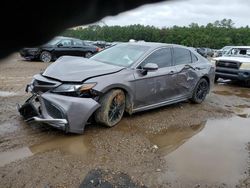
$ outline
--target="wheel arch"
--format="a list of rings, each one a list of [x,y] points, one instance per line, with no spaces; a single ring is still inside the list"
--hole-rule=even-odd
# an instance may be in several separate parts
[[[208,75],[204,75],[199,79],[203,79],[202,78],[206,80],[208,82],[209,86],[209,91],[211,88],[211,83],[210,79]]]
[[[130,114],[132,114],[133,106],[133,100],[134,96],[132,90],[127,86],[125,86],[121,84],[114,84],[116,85],[112,85],[107,87],[102,90],[103,95],[104,94],[110,91],[111,90],[119,89],[123,91],[125,95],[125,101],[126,99],[125,103],[126,107],[125,105],[125,111]]]
[[[50,53],[52,57],[52,60],[56,60],[58,58],[54,52],[55,52],[55,48],[41,48],[40,51],[40,55],[43,54],[41,53],[45,51]]]

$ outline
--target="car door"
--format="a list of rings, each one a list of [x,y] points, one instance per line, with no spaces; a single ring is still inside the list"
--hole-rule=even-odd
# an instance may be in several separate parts
[[[65,55],[70,55],[74,56],[75,55],[72,47],[72,40],[70,39],[63,39],[57,44],[57,48],[56,46],[54,53],[57,56],[55,57],[59,57]]]
[[[136,108],[159,103],[165,101],[174,97],[174,93],[172,92],[174,89],[172,86],[173,78],[176,71],[175,67],[172,64],[172,52],[170,47],[165,47],[156,50],[152,53],[137,67],[139,69],[134,73],[136,90],[135,103]],[[153,63],[158,65],[158,70],[154,71],[148,71],[146,75],[142,74],[142,68],[148,63]]]
[[[78,40],[73,40],[73,52],[75,56],[79,56],[84,57],[85,55],[86,50],[87,52],[86,47],[83,42],[84,41]]]
[[[177,72],[175,75],[175,79],[173,83],[176,90],[175,93],[176,97],[180,98],[183,97],[190,96],[192,93],[193,89],[195,86],[198,79],[199,71],[200,69],[198,65],[197,66],[198,59],[191,51],[185,48],[179,47],[174,47],[173,50],[173,61]]]

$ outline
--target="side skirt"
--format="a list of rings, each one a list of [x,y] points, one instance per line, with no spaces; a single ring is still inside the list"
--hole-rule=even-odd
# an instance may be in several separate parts
[[[188,95],[181,97],[172,99],[158,103],[145,106],[133,109],[132,112],[132,114],[135,113],[148,110],[164,106],[180,102],[187,100],[191,98],[190,95]]]

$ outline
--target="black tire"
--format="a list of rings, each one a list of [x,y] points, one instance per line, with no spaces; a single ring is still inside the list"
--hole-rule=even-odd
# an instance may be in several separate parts
[[[219,78],[218,76],[215,76],[214,82],[217,83]]]
[[[250,80],[246,80],[245,82],[245,86],[250,88]]]
[[[40,60],[43,62],[47,62],[45,63],[51,62],[52,58],[52,54],[51,53],[47,51],[43,51],[40,55]]]
[[[201,78],[197,84],[194,90],[193,95],[191,99],[192,102],[195,103],[199,104],[203,102],[205,100],[207,93],[208,95],[209,89],[209,84],[207,80],[203,78]]]
[[[125,110],[125,95],[123,91],[119,89],[113,89],[115,90],[111,90],[104,95],[100,100],[101,107],[96,111],[95,116],[95,121],[98,123],[105,125],[105,126],[112,127],[118,123],[119,123],[122,118],[123,115]]]
[[[85,58],[90,58],[93,54],[90,52],[86,52],[85,54]]]

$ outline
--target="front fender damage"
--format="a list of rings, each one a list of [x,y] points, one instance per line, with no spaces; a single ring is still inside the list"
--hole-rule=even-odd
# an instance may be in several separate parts
[[[26,101],[23,105],[18,108],[20,113],[26,121],[31,122],[40,122],[48,124],[52,126],[63,130],[67,132],[75,133],[79,133],[79,134],[83,133],[86,124],[88,120],[91,116],[101,105],[92,98],[83,98],[73,97],[61,95],[50,93],[44,93],[40,95],[34,95]]]

